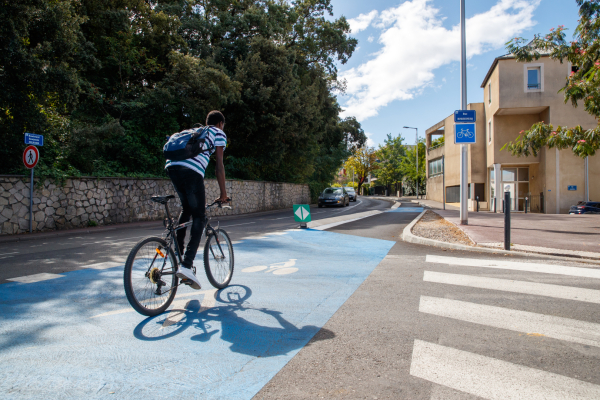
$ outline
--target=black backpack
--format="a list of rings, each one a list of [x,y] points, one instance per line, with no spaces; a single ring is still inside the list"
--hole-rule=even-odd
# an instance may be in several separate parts
[[[203,152],[211,151],[213,147],[203,150],[204,145],[209,132],[209,127],[200,126],[199,128],[188,129],[178,133],[172,134],[163,148],[163,154],[165,159],[173,161],[182,161],[194,157]]]

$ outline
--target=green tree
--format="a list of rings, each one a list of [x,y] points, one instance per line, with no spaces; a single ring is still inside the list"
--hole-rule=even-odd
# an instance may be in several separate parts
[[[406,155],[406,149],[403,143],[404,138],[400,135],[394,137],[389,133],[384,141],[384,145],[380,145],[377,154],[379,161],[379,169],[375,171],[375,176],[379,179],[377,180],[386,186],[402,181],[403,176],[402,161]]]
[[[354,170],[357,175],[358,182],[357,183],[357,191],[360,192],[360,189],[370,174],[380,168],[377,162],[377,151],[373,148],[362,146],[364,147],[357,148],[345,163],[345,168]]]
[[[0,10],[0,18],[3,22],[0,26],[0,133],[3,139],[3,145],[0,149],[0,171],[9,172],[19,165],[20,156],[24,148],[23,132],[44,133],[51,132],[46,138],[46,146],[41,149],[43,161],[49,158],[45,154],[49,152],[53,159],[59,145],[64,128],[69,123],[63,119],[76,107],[82,89],[78,71],[97,64],[91,52],[91,46],[82,35],[81,26],[87,19],[78,13],[77,3],[67,0],[22,0],[18,1],[4,1]]]
[[[567,43],[564,25],[553,29],[546,35],[536,35],[531,42],[521,38],[516,38],[507,43],[507,49],[520,61],[529,61],[540,58],[544,54],[549,54],[551,59],[562,62],[567,61],[579,69],[566,79],[565,85],[561,90],[564,94],[565,103],[570,101],[575,108],[582,102],[586,111],[597,119],[600,118],[600,4],[596,1],[576,0],[579,7],[579,23],[576,29],[573,41]],[[562,149],[570,148],[578,156],[583,158],[594,155],[600,147],[600,127],[585,130],[581,127],[555,126],[542,122],[534,124],[529,130],[521,131],[519,137],[503,146],[515,156],[537,155],[543,147]]]
[[[418,146],[412,146],[407,149],[405,157],[403,157],[401,164],[401,170],[406,178],[406,182],[411,189],[416,193],[416,186],[418,183],[419,189],[419,195],[425,191],[426,173],[426,150],[425,139],[419,139]],[[417,166],[417,148],[418,150],[418,169]]]

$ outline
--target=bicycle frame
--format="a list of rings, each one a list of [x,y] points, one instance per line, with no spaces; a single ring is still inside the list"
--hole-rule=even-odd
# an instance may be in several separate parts
[[[169,247],[174,246],[176,256],[180,266],[182,263],[182,252],[176,239],[175,232],[181,229],[184,229],[192,225],[193,221],[191,221],[175,226],[168,207],[168,203],[165,203],[165,208],[168,222],[166,227],[168,232],[165,240],[166,240]],[[220,252],[221,252],[221,257],[225,257],[223,250],[218,239],[217,232],[219,228],[219,222],[217,225],[216,231],[210,224],[210,218],[205,217],[205,225],[200,240],[201,242],[203,237],[207,237],[209,233],[214,235]],[[215,201],[206,207],[206,211],[218,204],[221,209],[221,205]],[[213,253],[213,257],[217,258],[213,251],[211,246],[211,252]],[[172,273],[163,273],[166,275]]]

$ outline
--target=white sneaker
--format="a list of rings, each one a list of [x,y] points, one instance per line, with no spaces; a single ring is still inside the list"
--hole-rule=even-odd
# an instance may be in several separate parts
[[[190,268],[180,267],[179,266],[176,276],[183,280],[187,280],[191,281],[191,285],[190,286],[194,289],[198,290],[202,288],[198,279],[194,273]]]

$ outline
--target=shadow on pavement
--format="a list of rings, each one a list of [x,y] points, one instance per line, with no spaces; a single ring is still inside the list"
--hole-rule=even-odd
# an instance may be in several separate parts
[[[170,338],[180,334],[188,329],[195,329],[201,332],[190,337],[192,341],[207,342],[220,331],[219,339],[232,344],[229,347],[232,352],[258,357],[269,357],[281,355],[303,347],[319,331],[318,340],[328,340],[336,337],[333,332],[312,325],[308,325],[298,328],[283,317],[281,312],[264,308],[253,308],[247,301],[253,293],[249,287],[241,285],[233,285],[218,292],[216,298],[221,303],[225,303],[209,309],[203,309],[199,300],[191,300],[185,305],[185,309],[172,310],[158,316],[146,319],[136,326],[133,333],[137,339],[147,341],[156,341]],[[263,325],[243,319],[243,314],[249,312],[257,312],[262,313],[267,324]]]

